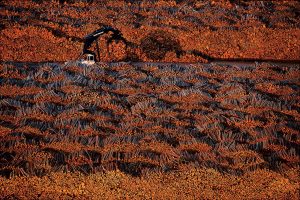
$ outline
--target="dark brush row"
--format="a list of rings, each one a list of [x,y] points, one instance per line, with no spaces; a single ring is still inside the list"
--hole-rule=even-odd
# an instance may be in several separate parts
[[[73,171],[79,170],[87,173],[118,168],[128,173],[139,175],[150,170],[166,171],[177,169],[182,165],[207,166],[226,172],[238,174],[259,168],[283,169],[299,165],[299,92],[300,83],[297,76],[300,72],[299,68],[289,67],[279,71],[277,66],[263,63],[255,66],[179,65],[174,64],[170,65],[149,64],[135,65],[121,63],[109,65],[81,66],[82,65],[64,66],[53,64],[46,64],[34,67],[19,67],[3,64],[0,69],[0,162],[1,174],[35,174],[39,175],[58,170]],[[268,84],[268,88],[260,87],[260,84]]]

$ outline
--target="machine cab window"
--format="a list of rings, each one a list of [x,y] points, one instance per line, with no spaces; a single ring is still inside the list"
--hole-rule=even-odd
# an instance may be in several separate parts
[[[93,54],[86,54],[85,59],[81,59],[80,62],[80,63],[88,65],[92,65],[95,64],[95,58]]]
[[[94,59],[94,55],[90,54],[88,54],[87,57],[87,61],[94,62],[95,60]]]

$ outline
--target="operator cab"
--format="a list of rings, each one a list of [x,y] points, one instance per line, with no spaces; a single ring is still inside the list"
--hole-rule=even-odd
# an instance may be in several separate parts
[[[91,65],[95,64],[95,59],[93,54],[86,54],[86,59],[82,59],[81,62],[82,64]]]

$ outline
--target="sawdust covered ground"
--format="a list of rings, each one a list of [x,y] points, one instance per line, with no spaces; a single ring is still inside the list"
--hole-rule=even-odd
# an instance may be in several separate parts
[[[37,177],[15,177],[9,180],[0,177],[0,194],[2,198],[7,199],[85,199],[296,199],[299,194],[299,183],[298,172],[294,171],[286,171],[286,176],[266,170],[259,170],[239,176],[224,175],[212,169],[190,169],[164,174],[152,173],[145,177],[139,178],[132,177],[118,171],[104,173],[98,173],[87,176],[77,173],[54,173],[41,178]]]
[[[2,1],[0,13],[1,17],[0,42],[1,60],[34,62],[45,61],[63,61],[76,59],[81,51],[83,37],[105,24],[120,29],[129,43],[128,48],[124,49],[124,44],[112,44],[107,52],[104,38],[100,39],[101,47],[101,61],[119,61],[123,60],[138,61],[198,62],[206,62],[208,58],[263,59],[299,60],[300,51],[299,10],[300,4],[296,1],[173,1],[156,0],[152,1],[104,1],[84,4],[82,0],[75,3],[63,3],[39,0],[37,1]]]

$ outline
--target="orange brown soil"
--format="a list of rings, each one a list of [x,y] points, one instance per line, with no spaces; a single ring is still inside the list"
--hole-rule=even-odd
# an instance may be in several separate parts
[[[81,52],[82,44],[81,38],[105,24],[119,29],[130,43],[127,51],[122,44],[111,44],[109,49],[110,55],[106,49],[104,39],[100,41],[102,47],[101,56],[101,61],[118,61],[122,60],[139,61],[197,62],[206,62],[208,57],[228,59],[263,59],[286,60],[300,60],[300,42],[299,15],[300,5],[299,1],[197,1],[193,0],[185,1],[160,0],[142,1],[120,0],[108,1],[72,1],[51,1],[35,0],[31,1],[5,0],[1,2],[0,15],[1,19],[0,30],[0,61],[24,61],[29,62],[52,61],[63,61],[76,59]],[[175,51],[181,51],[180,55],[176,55]]]
[[[157,173],[150,173],[146,177],[138,178],[132,177],[119,171],[115,171],[104,173],[98,173],[86,176],[78,173],[53,173],[47,176],[41,177],[15,177],[11,179],[0,178],[0,196],[5,199],[18,199],[22,200],[45,199],[124,199],[229,199],[297,199],[299,196],[299,181],[298,172],[295,170],[286,171],[284,175],[266,170],[258,170],[247,173],[242,176],[225,175],[213,169],[193,169],[190,168],[179,171],[165,174]]]
[[[100,183],[103,196],[115,195],[141,198],[159,197],[171,198],[173,194],[178,197],[228,198],[232,197],[266,199],[271,198],[292,199],[299,194],[299,172],[299,142],[300,106],[299,102],[300,72],[298,65],[282,66],[264,63],[243,66],[231,65],[203,64],[182,65],[174,64],[153,64],[121,63],[84,66],[74,63],[65,66],[53,63],[34,65],[23,65],[19,63],[14,65],[0,64],[0,172],[3,177],[0,183],[0,196],[23,199],[39,196],[43,198],[49,195],[54,198],[95,198]],[[78,177],[77,172],[94,175]]]

